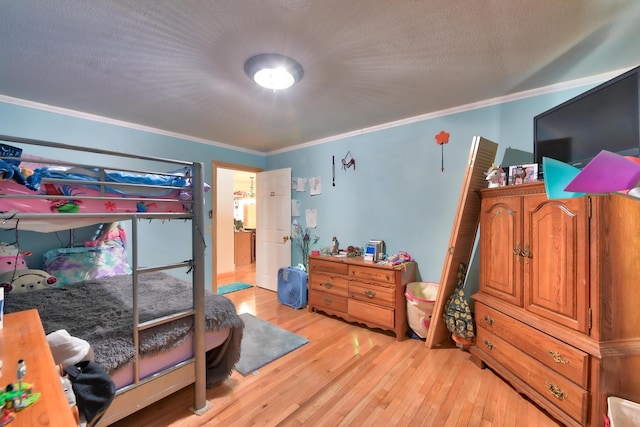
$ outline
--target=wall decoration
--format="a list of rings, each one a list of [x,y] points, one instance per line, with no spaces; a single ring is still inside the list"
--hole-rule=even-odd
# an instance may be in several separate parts
[[[435,136],[436,141],[441,147],[441,172],[445,171],[444,170],[444,145],[448,143],[449,141],[450,134],[446,132],[443,130]]]
[[[532,182],[537,181],[538,173],[538,164],[525,164],[523,165],[509,166],[509,185],[518,185]]]
[[[299,192],[304,192],[306,191],[307,179],[308,178],[300,177],[296,179],[296,191]]]
[[[335,156],[332,156],[332,186],[335,187]]]
[[[350,152],[349,150],[342,160],[343,170],[346,170],[352,166],[355,172],[356,166],[355,160],[353,157]]]
[[[309,179],[310,183],[310,195],[313,196],[321,194],[322,190],[321,182],[321,178],[319,177],[313,177]]]

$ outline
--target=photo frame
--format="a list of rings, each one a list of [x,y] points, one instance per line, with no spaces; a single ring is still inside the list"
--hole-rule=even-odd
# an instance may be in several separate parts
[[[509,166],[509,176],[508,180],[510,185],[518,185],[538,181],[538,164],[525,164],[521,165]]]

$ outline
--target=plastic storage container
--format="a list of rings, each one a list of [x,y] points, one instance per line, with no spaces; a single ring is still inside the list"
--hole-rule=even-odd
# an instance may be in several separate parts
[[[405,292],[405,296],[407,301],[407,315],[409,326],[420,338],[426,338],[434,306],[438,291],[438,283],[428,282],[412,282],[407,284]]]
[[[635,427],[640,426],[640,404],[617,397],[612,396],[607,398],[608,404],[608,415],[610,427]]]

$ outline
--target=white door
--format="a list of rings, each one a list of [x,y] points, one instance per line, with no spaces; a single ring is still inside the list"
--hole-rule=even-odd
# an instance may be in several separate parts
[[[291,244],[289,239],[291,227],[291,168],[275,170],[257,173],[256,186],[257,209],[256,240],[256,278],[257,286],[277,292],[277,276],[279,268],[289,266],[291,262]]]

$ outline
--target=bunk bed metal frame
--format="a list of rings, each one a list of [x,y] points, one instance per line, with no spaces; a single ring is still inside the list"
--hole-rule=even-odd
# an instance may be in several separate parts
[[[82,218],[95,224],[125,220],[130,220],[132,225],[131,249],[134,322],[132,326],[136,351],[134,363],[134,383],[118,390],[115,398],[98,425],[107,425],[119,420],[193,383],[195,391],[192,412],[202,414],[211,407],[206,398],[206,366],[204,297],[205,293],[205,245],[203,232],[204,228],[204,188],[203,163],[183,161],[150,156],[122,153],[88,147],[83,147],[47,141],[0,135],[0,142],[13,143],[23,146],[48,147],[56,149],[78,151],[119,158],[137,159],[180,168],[185,167],[190,168],[192,183],[191,209],[185,212],[166,213],[156,212],[109,213],[76,213],[63,217],[71,223],[75,219]],[[137,298],[138,276],[147,272],[187,267],[191,270],[193,290],[193,305],[190,310],[147,322],[139,323]],[[194,357],[142,380],[139,375],[139,334],[142,330],[187,316],[193,316],[194,327],[193,348]],[[169,219],[191,220],[191,259],[173,264],[144,267],[138,266],[138,220]],[[105,194],[103,186],[148,187],[145,185],[104,182],[104,170],[116,170],[144,174],[148,173],[172,175],[166,172],[155,172],[52,161],[53,164],[75,165],[100,170],[100,181],[91,183],[100,186],[104,200],[119,199]],[[7,229],[14,228],[31,220],[48,220],[59,219],[62,214],[52,213],[15,213],[0,215],[1,228]],[[50,199],[56,196],[35,194],[29,197]],[[153,199],[145,198],[146,201],[170,201],[162,198]],[[52,181],[72,183],[76,181],[56,179]],[[10,195],[0,195],[0,201],[4,198],[17,197]],[[82,194],[73,198],[83,200]],[[24,161],[35,161],[24,157]],[[83,185],[87,182],[75,182]]]

